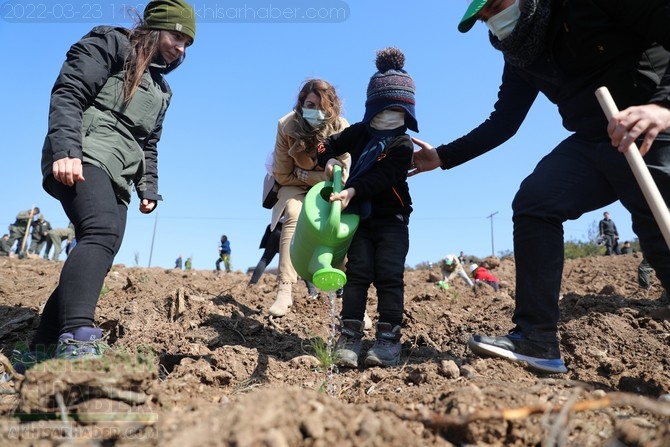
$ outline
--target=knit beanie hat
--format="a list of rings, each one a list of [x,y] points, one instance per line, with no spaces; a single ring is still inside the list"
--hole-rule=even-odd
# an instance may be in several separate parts
[[[377,71],[370,79],[367,90],[367,99],[365,105],[365,113],[362,122],[368,124],[377,113],[392,107],[401,107],[406,111],[405,120],[406,126],[411,130],[418,132],[418,125],[415,113],[415,85],[409,74],[403,70],[405,56],[398,48],[389,47],[377,52],[376,63]]]
[[[195,20],[195,14],[192,6],[183,0],[151,0],[144,9],[144,22],[149,28],[161,30],[177,31],[189,36],[193,41],[195,38],[196,27]]]

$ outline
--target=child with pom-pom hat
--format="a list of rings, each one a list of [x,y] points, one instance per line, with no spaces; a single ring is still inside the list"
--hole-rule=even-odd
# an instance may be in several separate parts
[[[375,344],[368,350],[364,360],[364,366],[393,366],[399,364],[401,352],[401,331],[404,303],[404,266],[409,247],[408,223],[412,208],[407,179],[413,156],[413,144],[406,130],[419,131],[415,114],[414,81],[403,68],[406,59],[398,48],[390,47],[377,52],[376,65],[378,71],[371,77],[367,91],[366,109],[363,120],[328,138],[318,148],[318,162],[332,178],[333,165],[341,163],[335,157],[348,152],[352,161],[349,176],[341,192],[330,196],[330,201],[341,201],[344,212],[359,213],[361,220],[347,253],[347,282],[344,287],[339,338],[335,350],[336,364],[347,367],[357,367],[361,350],[368,288],[374,283],[377,292],[379,321],[377,325]]]

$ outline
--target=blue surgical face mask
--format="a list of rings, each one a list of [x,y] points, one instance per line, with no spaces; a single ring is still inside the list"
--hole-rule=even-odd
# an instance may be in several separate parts
[[[302,113],[303,119],[309,123],[311,127],[317,127],[321,125],[325,121],[326,117],[325,112],[319,109],[313,109],[303,108]]]
[[[491,17],[486,21],[486,25],[490,30],[499,40],[503,40],[511,34],[519,19],[521,13],[518,4],[518,0],[516,0],[515,3]]]

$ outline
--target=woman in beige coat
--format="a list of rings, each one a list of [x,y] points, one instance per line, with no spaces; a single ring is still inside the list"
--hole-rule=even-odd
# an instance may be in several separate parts
[[[278,294],[268,312],[273,316],[284,316],[292,304],[292,289],[298,278],[291,262],[289,251],[291,241],[306,193],[314,185],[327,179],[323,169],[317,165],[317,146],[329,136],[339,132],[348,126],[348,122],[341,116],[341,103],[333,86],[324,80],[310,79],[304,83],[299,93],[296,105],[293,110],[279,120],[273,162],[273,175],[281,187],[278,192],[278,201],[273,208],[271,230],[276,226],[283,215],[284,219],[280,243],[278,274]],[[342,176],[346,179],[350,158],[346,153],[340,159],[345,166]]]

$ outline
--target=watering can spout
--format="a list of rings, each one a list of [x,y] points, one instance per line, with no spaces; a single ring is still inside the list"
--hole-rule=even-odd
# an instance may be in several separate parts
[[[346,275],[338,267],[342,267],[348,248],[358,225],[359,217],[353,214],[343,214],[341,201],[329,202],[331,192],[338,193],[342,191],[342,167],[334,166],[332,181],[325,181],[313,186],[306,195],[291,243],[290,250],[291,260],[296,271],[304,279],[311,280],[319,289],[330,291],[340,289],[346,282]]]

